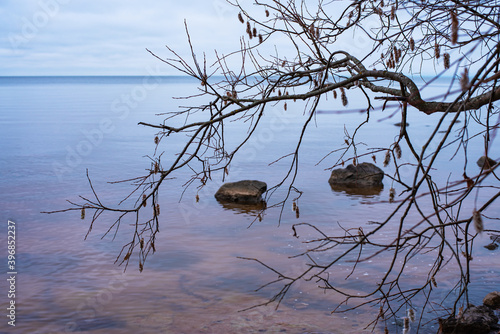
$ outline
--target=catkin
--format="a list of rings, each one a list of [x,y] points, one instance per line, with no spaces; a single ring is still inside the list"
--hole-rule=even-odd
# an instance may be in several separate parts
[[[364,233],[362,227],[360,227],[358,228],[358,232],[359,242],[362,244],[366,244],[366,238]]]
[[[458,21],[456,13],[453,10],[451,13],[451,41],[454,46],[457,43],[458,39]]]
[[[400,146],[398,142],[396,142],[394,146],[394,149],[397,159],[401,159],[402,155],[402,151]]]
[[[477,233],[481,234],[483,232],[484,228],[484,226],[481,214],[476,210],[474,208],[473,213],[473,219],[474,227]]]
[[[244,20],[241,13],[238,13],[238,18],[239,20],[243,25],[244,21]]]
[[[450,54],[448,53],[444,53],[443,55],[444,67],[445,69],[449,69],[450,67]]]
[[[247,21],[246,30],[246,32],[249,36],[251,39],[253,36],[251,26],[249,21]]]
[[[394,188],[390,188],[389,195],[389,201],[390,203],[394,202],[395,194],[395,190]]]
[[[408,317],[403,317],[403,329],[407,329],[409,328],[409,324],[410,322]]]
[[[383,163],[384,167],[387,167],[389,164],[391,160],[391,155],[389,150],[387,150],[385,155]]]
[[[466,68],[464,68],[464,72],[462,74],[460,81],[461,88],[463,92],[467,91],[469,88],[469,78],[468,69]]]
[[[413,38],[410,38],[409,45],[411,51],[414,51],[415,49],[415,42]]]
[[[415,317],[415,313],[414,309],[410,308],[408,311],[408,317],[411,322],[413,322],[417,319]]]
[[[81,210],[81,219],[84,220],[85,218],[85,207],[82,207]]]
[[[316,37],[315,34],[316,31],[314,25],[311,25],[309,28],[309,32],[313,39],[314,38]]]
[[[346,95],[345,90],[342,86],[340,89],[341,94],[341,98],[343,106],[347,106],[348,104],[348,100]]]

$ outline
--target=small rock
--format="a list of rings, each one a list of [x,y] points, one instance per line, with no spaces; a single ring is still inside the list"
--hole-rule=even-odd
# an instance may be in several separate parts
[[[456,317],[452,316],[446,319],[439,319],[440,323],[440,327],[443,334],[451,333],[456,334],[486,334],[497,328],[498,319],[491,308],[483,305],[481,306],[471,306],[465,310],[462,317],[458,319]]]
[[[498,244],[495,243],[491,243],[486,245],[483,247],[489,250],[492,251],[493,251],[497,249],[498,248]]]
[[[245,180],[241,181],[228,183],[223,184],[216,193],[215,196],[216,199],[221,202],[228,202],[242,204],[258,204],[263,202],[262,195],[267,189],[267,184],[263,182],[255,180]]]
[[[477,164],[480,168],[489,169],[497,164],[497,162],[489,157],[483,156],[478,159]]]
[[[496,292],[491,292],[487,294],[483,300],[483,304],[493,309],[499,309],[500,307],[500,292],[498,291],[494,291]]]
[[[384,172],[379,168],[373,164],[364,162],[355,166],[351,164],[345,168],[337,169],[333,170],[330,177],[329,182],[331,186],[338,185],[353,187],[379,187],[383,185],[382,180],[384,176]]]

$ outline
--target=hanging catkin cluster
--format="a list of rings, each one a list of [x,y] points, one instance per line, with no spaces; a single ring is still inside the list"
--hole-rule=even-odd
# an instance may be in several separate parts
[[[450,54],[448,53],[444,53],[443,56],[444,65],[445,69],[449,69],[450,67]]]
[[[457,43],[458,39],[458,19],[455,11],[451,11],[450,15],[451,17],[451,41],[454,46]]]
[[[340,87],[341,97],[342,102],[343,106],[347,106],[348,105],[348,101],[345,91],[346,90],[342,87]]]
[[[440,45],[437,43],[435,43],[434,48],[434,55],[436,59],[439,59],[440,57]]]

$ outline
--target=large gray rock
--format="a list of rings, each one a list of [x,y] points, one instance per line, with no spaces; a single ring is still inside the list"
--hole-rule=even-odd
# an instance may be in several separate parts
[[[223,184],[216,193],[215,196],[216,199],[221,202],[227,202],[241,204],[258,204],[263,202],[262,195],[267,189],[267,183],[255,180],[244,180],[242,181],[227,183]]]
[[[451,333],[456,334],[486,334],[498,329],[498,319],[491,308],[483,305],[481,306],[471,306],[464,311],[463,316],[458,319],[456,317],[452,316],[446,319],[440,319],[440,326],[443,334]]]
[[[332,171],[329,181],[331,186],[340,185],[350,187],[379,187],[383,186],[382,180],[384,176],[384,172],[379,168],[373,164],[364,162],[355,166],[351,164],[344,168],[336,169]]]
[[[500,292],[498,291],[494,291],[496,292],[491,292],[487,294],[483,300],[483,304],[493,309],[499,309],[500,307]]]

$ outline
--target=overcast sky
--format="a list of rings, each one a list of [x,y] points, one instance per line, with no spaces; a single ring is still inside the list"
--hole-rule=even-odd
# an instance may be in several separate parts
[[[180,73],[162,63],[147,52],[146,47],[162,57],[172,56],[164,46],[168,45],[187,59],[190,55],[184,24],[184,19],[188,23],[191,39],[199,61],[203,60],[203,51],[207,54],[209,65],[215,61],[214,50],[224,55],[239,49],[241,36],[245,35],[245,27],[237,19],[238,10],[223,0],[165,0],[0,0],[0,32],[0,76],[27,75],[175,75]],[[335,47],[359,56],[371,49],[373,42],[358,30],[356,34],[337,41]],[[279,57],[289,57],[296,51],[286,38],[276,37],[261,50],[266,57],[279,50]],[[263,16],[263,9],[248,2],[244,9],[258,11]],[[365,22],[367,28],[379,25],[378,19],[374,16],[373,21]],[[338,10],[338,2],[330,5],[329,10]],[[240,59],[235,56],[238,67]],[[312,4],[317,5],[316,0]]]
[[[152,66],[160,74],[178,74],[151,56],[145,49],[149,48],[160,56],[169,56],[165,44],[184,53],[188,51],[183,21],[187,20],[192,40],[200,56],[204,50],[211,54],[215,48],[225,53],[239,46],[239,38],[245,30],[237,19],[237,10],[222,0],[159,1],[155,0],[103,0],[99,1],[79,0],[2,0],[0,4],[0,28],[3,33],[0,36],[0,76],[17,75],[145,75]]]

